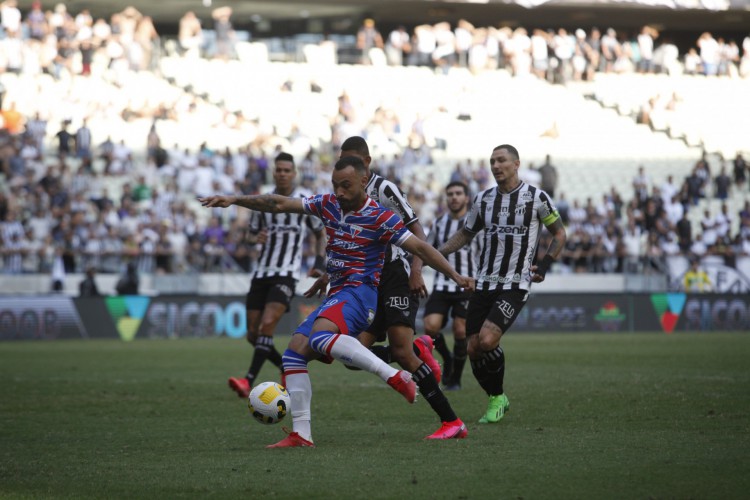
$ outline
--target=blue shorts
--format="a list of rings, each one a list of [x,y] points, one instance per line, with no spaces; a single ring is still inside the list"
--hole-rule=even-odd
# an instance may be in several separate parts
[[[377,304],[377,288],[367,285],[362,285],[355,287],[346,287],[329,297],[298,326],[295,332],[309,337],[314,321],[320,317],[332,321],[339,328],[339,333],[356,337],[362,332],[367,330],[374,318]]]

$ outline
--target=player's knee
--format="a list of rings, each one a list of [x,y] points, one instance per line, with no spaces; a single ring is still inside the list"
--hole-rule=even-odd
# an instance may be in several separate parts
[[[460,322],[458,322],[454,320],[453,327],[453,334],[455,339],[465,339],[466,337],[466,330],[465,325],[462,325],[456,324]]]
[[[491,351],[496,348],[499,344],[499,339],[495,338],[492,336],[480,336],[479,341],[479,349],[483,352],[487,352]]]
[[[261,322],[259,330],[261,335],[268,336],[272,336],[277,324],[277,320],[267,320],[265,319]]]
[[[400,365],[403,366],[407,366],[411,360],[415,357],[414,351],[410,342],[408,345],[403,345],[403,343],[399,343],[398,345],[391,343],[391,347],[392,359]]]
[[[294,334],[288,345],[288,349],[295,352],[300,354],[304,353],[308,343],[309,339],[303,335],[299,334]]]
[[[476,334],[468,339],[466,348],[468,355],[471,359],[476,359],[482,357],[483,353],[480,347],[480,342],[479,344]]]
[[[429,335],[434,338],[439,332],[441,328],[440,321],[433,319],[428,316],[428,317],[424,319],[424,325],[425,333]]]

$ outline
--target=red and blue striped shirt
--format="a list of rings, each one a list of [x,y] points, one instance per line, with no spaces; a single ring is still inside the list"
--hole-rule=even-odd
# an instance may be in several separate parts
[[[368,284],[377,287],[379,282],[388,243],[400,246],[410,237],[411,233],[396,214],[380,205],[369,197],[360,209],[344,214],[334,194],[322,194],[303,199],[303,207],[306,212],[321,219],[326,229],[328,240],[326,249],[327,257],[327,270],[330,280],[329,296],[335,293],[344,287]]]

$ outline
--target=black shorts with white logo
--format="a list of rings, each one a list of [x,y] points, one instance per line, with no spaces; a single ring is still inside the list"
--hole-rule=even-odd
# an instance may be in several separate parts
[[[290,309],[290,305],[294,296],[296,281],[294,278],[286,277],[269,277],[265,278],[258,278],[252,280],[250,289],[246,296],[246,308],[249,310],[263,310],[267,302],[273,302],[285,304],[287,313]]]
[[[449,312],[451,318],[460,318],[465,319],[467,316],[467,309],[470,296],[470,293],[461,291],[457,292],[432,291],[425,305],[424,315],[425,317],[432,314],[439,314],[443,316],[442,327],[445,327],[448,321]]]
[[[374,319],[367,331],[375,335],[378,342],[386,340],[387,330],[390,326],[401,325],[408,326],[414,330],[420,300],[411,295],[409,284],[409,277],[402,263],[395,261],[384,265],[378,290],[378,301],[376,314]]]
[[[469,301],[467,313],[466,331],[467,335],[478,334],[485,320],[489,321],[499,326],[504,334],[508,331],[520,313],[525,304],[528,297],[528,291],[521,289],[506,290],[498,289],[487,291],[475,291]]]

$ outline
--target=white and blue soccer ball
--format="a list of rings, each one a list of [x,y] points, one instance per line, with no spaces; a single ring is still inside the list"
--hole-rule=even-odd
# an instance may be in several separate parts
[[[250,413],[255,419],[264,424],[275,424],[281,421],[290,410],[291,403],[291,399],[289,394],[285,387],[275,382],[262,382],[254,387],[249,394],[248,401],[248,405]]]

